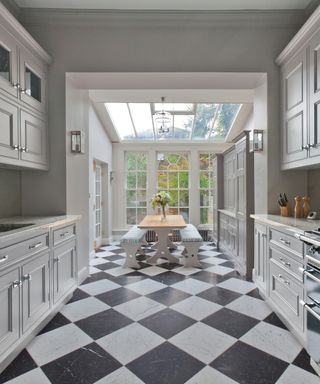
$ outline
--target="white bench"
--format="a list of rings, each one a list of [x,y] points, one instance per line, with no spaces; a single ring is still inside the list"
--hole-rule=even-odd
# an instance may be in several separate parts
[[[203,240],[197,229],[191,224],[187,224],[185,228],[180,230],[181,242],[185,248],[182,254],[184,258],[184,263],[183,263],[185,267],[202,267],[198,259],[198,252]]]
[[[126,234],[122,236],[120,243],[122,248],[126,251],[126,259],[123,265],[123,268],[141,268],[136,258],[136,252],[140,249],[142,245],[148,245],[144,237],[147,231],[148,230],[138,228],[137,226],[133,226]]]

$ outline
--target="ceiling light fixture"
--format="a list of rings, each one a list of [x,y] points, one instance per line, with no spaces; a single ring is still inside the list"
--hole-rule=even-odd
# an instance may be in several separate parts
[[[154,118],[158,134],[163,135],[169,132],[171,127],[172,127],[172,116],[169,112],[164,110],[164,105],[165,97],[161,97],[162,107],[161,111],[156,112],[154,116]]]

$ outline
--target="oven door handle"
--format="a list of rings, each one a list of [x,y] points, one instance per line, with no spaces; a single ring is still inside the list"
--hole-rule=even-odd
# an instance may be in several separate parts
[[[319,315],[312,309],[312,305],[305,303],[304,305],[307,311],[315,317],[320,321],[320,315]],[[315,305],[314,303],[313,307]]]
[[[320,284],[320,279],[316,278],[313,273],[315,273],[319,274],[319,272],[311,268],[310,269],[306,269],[304,270],[304,274],[310,278],[311,279],[315,281]]]
[[[303,242],[307,244],[315,245],[316,247],[320,247],[320,241],[315,240],[311,238],[307,237],[303,235],[299,235],[299,239]]]

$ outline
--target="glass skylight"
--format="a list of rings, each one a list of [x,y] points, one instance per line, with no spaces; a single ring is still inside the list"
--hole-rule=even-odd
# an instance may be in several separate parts
[[[242,105],[226,103],[222,104],[214,103],[116,103],[105,103],[105,106],[114,127],[121,141],[141,140],[162,140],[166,141],[175,140],[181,140],[224,141],[228,134]],[[163,109],[172,115],[172,126],[167,134],[158,134],[155,122],[155,113]]]

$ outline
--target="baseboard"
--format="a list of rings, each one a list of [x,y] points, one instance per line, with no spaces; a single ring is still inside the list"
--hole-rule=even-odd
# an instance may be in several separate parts
[[[319,376],[320,376],[320,365],[318,365],[311,357],[310,362],[310,364]]]
[[[82,268],[78,273],[78,285],[79,285],[88,277],[89,273],[89,267],[85,266],[87,267]]]

